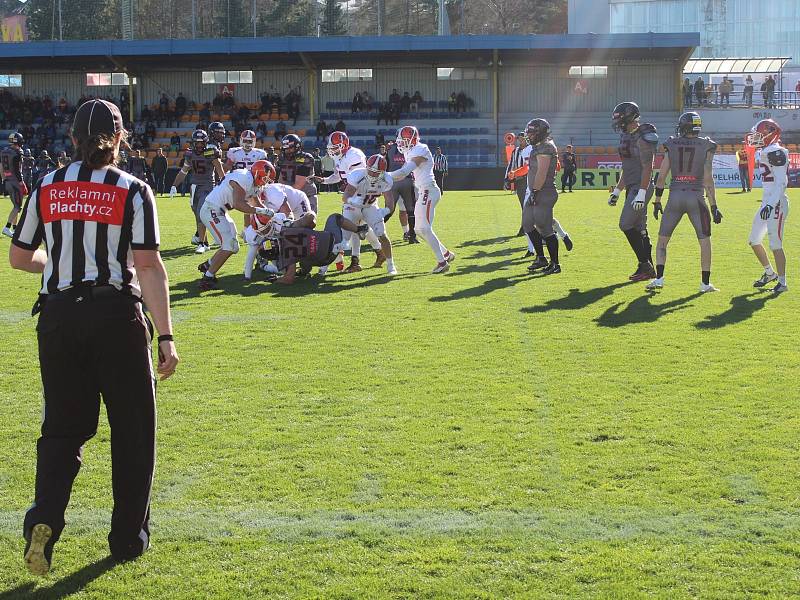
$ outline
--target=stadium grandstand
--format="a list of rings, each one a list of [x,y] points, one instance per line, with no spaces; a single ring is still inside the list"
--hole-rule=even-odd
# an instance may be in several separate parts
[[[87,97],[104,97],[120,104],[144,151],[152,155],[157,147],[165,148],[174,167],[194,128],[220,119],[231,132],[254,128],[262,147],[278,146],[276,130],[299,133],[308,148],[325,146],[316,126],[323,120],[329,130],[342,125],[357,145],[371,152],[382,135],[389,140],[399,123],[416,123],[429,146],[441,146],[451,162],[450,186],[457,188],[497,187],[497,170],[505,165],[504,133],[518,131],[534,112],[550,119],[559,143],[576,145],[581,153],[606,153],[613,140],[607,116],[620,97],[636,98],[656,125],[669,129],[682,106],[680,89],[684,64],[699,41],[696,34],[682,34],[423,36],[376,36],[321,38],[234,38],[191,40],[110,40],[33,42],[7,45],[0,59],[0,72],[6,73],[4,98],[17,101],[16,122],[5,117],[5,129],[35,128],[46,125],[56,149],[68,150],[66,131],[69,109]],[[396,114],[381,114],[392,99],[400,108]],[[355,95],[365,93],[366,102],[354,107]],[[406,94],[419,96],[414,104],[403,98]],[[51,107],[46,119],[41,113],[41,106]]]

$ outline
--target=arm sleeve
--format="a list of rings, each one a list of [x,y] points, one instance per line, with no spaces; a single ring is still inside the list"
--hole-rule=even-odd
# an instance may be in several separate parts
[[[17,246],[26,250],[36,250],[42,242],[44,234],[44,229],[39,212],[39,204],[38,200],[40,192],[38,185],[29,196],[26,204],[22,212],[21,218],[14,232],[12,243]]]
[[[149,186],[145,184],[134,193],[131,200],[134,204],[131,243],[131,248],[135,250],[158,250],[160,241],[159,227],[156,207],[152,192]]]
[[[341,181],[341,178],[338,172],[339,171],[334,170],[332,174],[327,177],[323,179],[323,183],[326,184],[331,184],[336,183]]]
[[[312,174],[313,170],[313,161],[305,157],[301,157],[296,162],[296,169],[295,174],[301,176],[308,177]]]
[[[406,177],[412,173],[417,166],[412,160],[408,160],[401,168],[391,173],[392,176],[397,175],[401,178]]]

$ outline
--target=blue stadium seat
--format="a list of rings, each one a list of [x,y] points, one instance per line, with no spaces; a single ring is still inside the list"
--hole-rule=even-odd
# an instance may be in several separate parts
[[[456,128],[450,128],[448,131],[448,135],[453,136],[459,135],[458,134],[458,129]]]
[[[458,133],[458,135],[468,135],[469,133],[469,129],[467,128],[459,128]]]
[[[471,135],[478,135],[479,133],[479,128],[469,128],[468,133]]]
[[[484,127],[481,127],[479,133],[481,135],[488,135],[489,131],[489,129]]]

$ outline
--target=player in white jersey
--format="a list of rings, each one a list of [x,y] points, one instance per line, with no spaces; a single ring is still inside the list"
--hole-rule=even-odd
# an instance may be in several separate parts
[[[250,214],[273,216],[276,212],[268,208],[253,206],[247,202],[248,198],[257,197],[263,188],[275,179],[275,170],[268,161],[258,161],[249,170],[243,169],[233,170],[208,194],[200,210],[200,217],[220,247],[211,259],[201,264],[198,268],[203,274],[200,284],[201,291],[215,289],[217,282],[216,274],[230,256],[239,251],[236,225],[228,213],[234,209]]]
[[[347,133],[335,131],[329,136],[327,148],[328,153],[334,160],[334,172],[326,178],[315,177],[314,179],[317,183],[332,184],[339,183],[342,190],[346,187],[348,174],[358,168],[364,168],[366,164],[366,155],[359,149],[351,146]],[[376,253],[376,261],[374,267],[381,267],[386,260],[382,250],[382,246],[376,234],[370,230],[366,238]],[[358,270],[356,261],[354,266],[352,262],[348,270],[352,272]],[[355,248],[351,248],[352,252],[356,252]]]
[[[761,288],[777,279],[778,283],[772,290],[776,294],[788,291],[786,279],[786,258],[783,248],[783,240],[786,220],[789,212],[788,196],[786,190],[788,183],[789,151],[781,143],[780,138],[782,131],[778,124],[772,119],[765,119],[758,122],[747,136],[748,144],[760,149],[757,166],[761,170],[763,193],[761,206],[754,217],[749,242],[757,258],[765,270],[761,278],[754,283],[754,287]],[[775,262],[775,270],[771,265],[762,241],[767,234]]]
[[[419,142],[419,134],[415,126],[403,126],[398,132],[396,142],[397,147],[404,155],[407,162],[403,167],[388,174],[394,180],[401,180],[413,172],[418,200],[415,207],[415,229],[418,235],[422,236],[429,244],[437,259],[437,265],[431,273],[443,273],[449,270],[450,264],[455,258],[455,254],[448,250],[440,241],[433,229],[433,223],[436,206],[441,198],[441,192],[436,183],[433,173],[433,157],[427,145]]]
[[[267,160],[267,154],[263,149],[255,148],[256,134],[251,130],[245,130],[240,137],[240,147],[230,148],[227,152],[226,171],[238,169],[250,169],[258,160]]]
[[[347,185],[343,194],[343,216],[355,224],[366,223],[379,238],[386,261],[388,274],[395,275],[397,271],[393,258],[391,242],[387,236],[384,219],[390,214],[390,209],[381,209],[377,202],[382,194],[390,206],[394,205],[392,191],[395,182],[386,172],[388,164],[383,156],[377,154],[367,158],[366,167],[353,170],[347,176]],[[360,241],[357,234],[350,233],[353,264],[359,272]]]
[[[303,191],[284,184],[276,183],[270,183],[260,194],[260,198],[264,206],[276,212],[284,212],[293,222],[293,227],[312,229],[316,228],[316,216],[311,207],[309,198]]]

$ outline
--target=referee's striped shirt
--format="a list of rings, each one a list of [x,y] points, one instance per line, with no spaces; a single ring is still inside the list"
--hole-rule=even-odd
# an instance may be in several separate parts
[[[522,152],[525,149],[518,146],[512,151],[511,157],[508,164],[505,175],[506,179],[508,179],[511,172],[516,170],[524,166],[525,162],[525,158]]]
[[[433,170],[441,172],[448,172],[448,161],[446,155],[442,154],[435,154],[434,157],[434,163]]]
[[[44,241],[49,257],[42,276],[42,294],[52,294],[86,282],[98,285],[111,285],[124,292],[140,297],[141,293],[133,261],[133,250],[157,250],[159,246],[159,232],[157,212],[152,191],[146,183],[114,167],[92,170],[77,161],[45,176],[31,192],[12,242],[23,249],[34,250]]]

